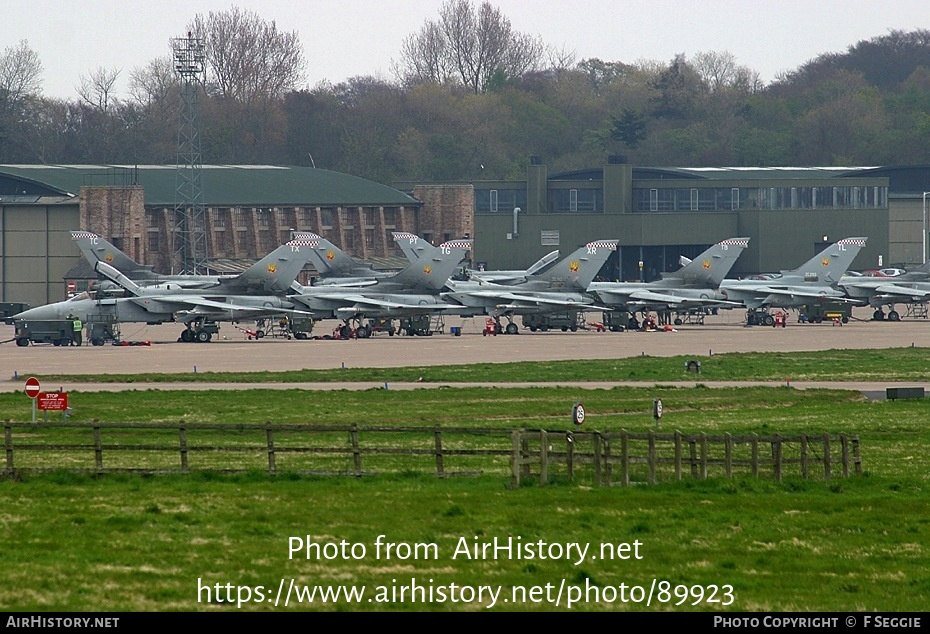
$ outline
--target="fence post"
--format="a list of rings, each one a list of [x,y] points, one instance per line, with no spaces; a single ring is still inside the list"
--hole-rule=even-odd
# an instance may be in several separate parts
[[[362,476],[361,467],[361,456],[358,435],[358,428],[357,424],[352,424],[350,432],[350,436],[353,454],[353,461],[355,473],[356,476]]]
[[[539,434],[540,438],[540,484],[544,485],[548,483],[548,432],[544,430],[540,430]]]
[[[567,470],[568,478],[572,481],[574,481],[574,437],[573,432],[569,431],[566,434],[566,452]]]
[[[656,484],[656,451],[655,434],[653,429],[648,430],[648,463],[649,467],[648,474],[649,472],[648,478],[649,484]]]
[[[266,439],[268,458],[268,470],[269,474],[274,475],[276,472],[276,457],[273,430],[269,421],[266,425]]]
[[[679,482],[682,478],[682,435],[679,429],[674,431],[674,458],[675,464],[674,468],[675,474],[675,479]]]
[[[434,442],[436,461],[437,477],[444,477],[443,453],[442,448],[442,443],[440,426],[438,424],[434,431]]]
[[[849,452],[848,439],[845,433],[841,433],[840,435],[842,462],[843,478],[849,478]]]
[[[624,428],[621,432],[621,454],[620,458],[621,464],[621,486],[628,486],[630,482],[629,473],[629,432]]]
[[[808,463],[808,438],[807,434],[802,432],[801,437],[801,472],[802,478],[806,480],[809,476]]]
[[[599,432],[595,432],[593,438],[594,481],[594,486],[600,486],[603,484],[602,475],[602,439]]]
[[[102,447],[100,427],[95,425],[93,429],[95,452],[95,462],[98,473],[102,473],[103,469],[103,464]]]
[[[521,433],[518,429],[511,432],[512,444],[511,469],[511,488],[518,488],[520,483],[521,471],[521,446],[522,448]]]
[[[757,433],[753,432],[752,434],[751,447],[751,452],[752,472],[754,477],[758,478],[759,474],[759,439]]]
[[[860,477],[862,473],[861,466],[861,458],[859,450],[859,440],[857,435],[852,438],[853,449],[852,451],[853,455],[855,474]]]
[[[179,444],[181,468],[183,473],[189,473],[188,454],[188,448],[186,436],[186,429],[183,425],[183,420],[182,424],[179,428]]]
[[[732,451],[733,443],[731,434],[727,431],[724,436],[725,452],[725,475],[728,479],[732,478]]]
[[[5,425],[5,442],[6,464],[6,471],[7,475],[12,475],[14,471],[13,449],[12,442],[12,430],[10,425]]]
[[[824,461],[824,474],[826,480],[830,480],[832,475],[832,467],[831,463],[832,459],[830,451],[830,438],[829,433],[823,433],[823,441],[824,447],[823,451]]]
[[[774,467],[774,476],[776,481],[782,481],[782,439],[780,435],[776,434],[773,439]]]

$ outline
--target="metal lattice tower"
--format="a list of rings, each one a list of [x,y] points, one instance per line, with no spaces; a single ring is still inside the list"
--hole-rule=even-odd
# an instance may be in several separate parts
[[[186,38],[176,38],[172,40],[174,66],[178,76],[182,101],[179,118],[176,172],[175,221],[175,234],[172,258],[172,269],[184,274],[204,274],[207,267],[207,248],[206,215],[202,184],[202,164],[198,102],[200,87],[205,71],[205,46],[203,40],[194,36],[189,32]]]

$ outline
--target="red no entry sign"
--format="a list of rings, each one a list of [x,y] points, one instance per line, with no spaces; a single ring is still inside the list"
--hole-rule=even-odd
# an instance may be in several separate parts
[[[35,399],[39,395],[40,391],[40,383],[35,377],[31,377],[26,380],[25,386],[25,392],[28,397]]]

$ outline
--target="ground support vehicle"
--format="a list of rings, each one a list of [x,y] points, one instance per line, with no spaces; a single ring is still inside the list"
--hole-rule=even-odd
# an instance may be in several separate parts
[[[115,319],[115,315],[109,314],[101,314],[99,315],[89,315],[86,325],[88,339],[93,346],[102,346],[107,342],[120,343],[120,338],[119,324]]]
[[[847,323],[850,319],[852,308],[851,304],[838,302],[826,302],[822,304],[803,305],[799,311],[799,317],[798,319],[800,323],[820,323],[824,321],[838,321],[841,323]],[[899,320],[896,312],[893,321]]]
[[[576,332],[579,328],[579,319],[584,325],[583,314],[577,311],[572,311],[564,313],[530,314],[524,315],[522,319],[524,327],[530,329],[531,333],[539,330],[544,332],[549,330],[560,329],[564,332],[569,331]],[[505,330],[506,334],[511,334],[509,330]]]
[[[433,334],[431,319],[429,315],[416,315],[400,319],[399,332],[402,332],[408,336],[420,335],[421,336],[428,336]]]
[[[397,331],[392,319],[372,318],[368,318],[366,327],[369,334],[382,333],[386,333],[390,336],[394,336]]]
[[[619,310],[614,311],[605,311],[603,314],[603,323],[611,332],[621,332],[625,330],[635,330],[639,329],[640,325],[635,315],[629,311]]]
[[[66,320],[20,320],[15,323],[15,339],[18,346],[23,347],[27,346],[31,343],[51,343],[56,346],[67,346],[73,344],[73,321],[65,319]]]
[[[213,336],[219,333],[219,327],[216,322],[204,320],[199,320],[188,323],[186,328],[182,332],[180,338],[181,342],[196,342],[205,343],[211,341]],[[257,338],[264,336],[263,332]]]
[[[758,308],[754,309],[750,309],[747,313],[747,324],[751,326],[756,325],[773,326],[775,321],[773,315],[769,313],[767,309],[763,308]]]

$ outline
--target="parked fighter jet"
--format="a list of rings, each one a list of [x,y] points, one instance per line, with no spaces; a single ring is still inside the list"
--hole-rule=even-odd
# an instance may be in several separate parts
[[[730,238],[715,244],[693,260],[683,258],[684,266],[675,272],[663,273],[661,279],[648,283],[618,282],[592,282],[587,290],[595,294],[603,304],[633,312],[651,310],[684,310],[707,307],[731,307],[743,305],[729,300],[724,294],[718,291],[720,285],[748,244],[749,238]]]
[[[494,318],[499,328],[501,315],[509,321],[502,331],[512,335],[520,331],[513,321],[513,315],[559,312],[589,309],[603,309],[586,290],[605,263],[611,252],[616,250],[618,240],[601,240],[591,242],[580,248],[543,273],[530,276],[524,283],[508,285],[498,284],[481,280],[458,281],[450,280],[447,284],[450,290],[441,294],[444,298],[481,311]]]
[[[310,261],[320,276],[314,280],[314,285],[364,286],[373,284],[374,280],[388,278],[396,273],[392,271],[383,271],[374,269],[371,264],[357,261],[328,240],[317,234],[310,232],[293,231],[292,239],[306,241],[311,248],[311,254]]]
[[[150,265],[143,265],[136,262],[108,241],[94,233],[86,231],[72,231],[70,235],[92,267],[99,261],[105,262],[113,267],[141,286],[156,284],[172,283],[180,287],[201,289],[215,287],[223,280],[233,279],[237,276],[193,275],[166,275],[155,273]],[[94,285],[97,291],[110,292],[121,288],[108,280],[104,280]]]
[[[182,341],[209,342],[216,329],[216,321],[235,321],[280,314],[311,315],[308,311],[294,305],[284,294],[309,257],[309,248],[298,241],[291,241],[277,249],[234,279],[229,280],[230,288],[251,289],[252,293],[232,293],[225,289],[226,282],[208,290],[184,288],[173,282],[141,286],[102,260],[96,262],[96,271],[125,290],[129,297],[92,298],[88,293],[80,294],[68,300],[31,309],[13,316],[12,320],[37,320],[62,319],[70,313],[86,323],[107,318],[120,323],[139,322],[154,324],[177,320],[187,325],[181,336]]]
[[[526,281],[530,276],[544,272],[556,264],[559,258],[559,251],[555,250],[547,254],[525,270],[501,270],[483,271],[467,268],[463,269],[464,279],[478,279],[503,284],[518,284]],[[414,234],[406,232],[393,232],[393,237],[410,262],[414,262],[425,254],[433,254],[436,248],[427,241]]]
[[[387,277],[371,280],[370,284],[358,288],[335,285],[291,286],[296,292],[287,298],[309,309],[317,319],[332,318],[345,319],[343,331],[348,332],[354,326],[357,338],[367,338],[372,333],[363,323],[364,318],[394,318],[415,315],[434,314],[462,307],[442,300],[439,293],[473,244],[468,240],[456,240],[439,245],[436,255],[423,257],[402,270]]]
[[[797,307],[829,301],[851,301],[837,285],[841,277],[866,243],[867,237],[843,239],[828,247],[799,267],[791,271],[784,271],[772,278],[759,280],[738,280],[724,279],[719,290],[730,300],[742,302],[750,311],[750,323],[772,324],[767,320],[760,322],[756,320],[758,309]]]
[[[857,299],[875,308],[872,320],[900,321],[900,315],[894,308],[895,304],[920,304],[930,301],[930,260],[919,267],[891,277],[880,277],[844,275],[837,284],[850,298]],[[890,308],[887,316],[881,307],[889,304]]]

